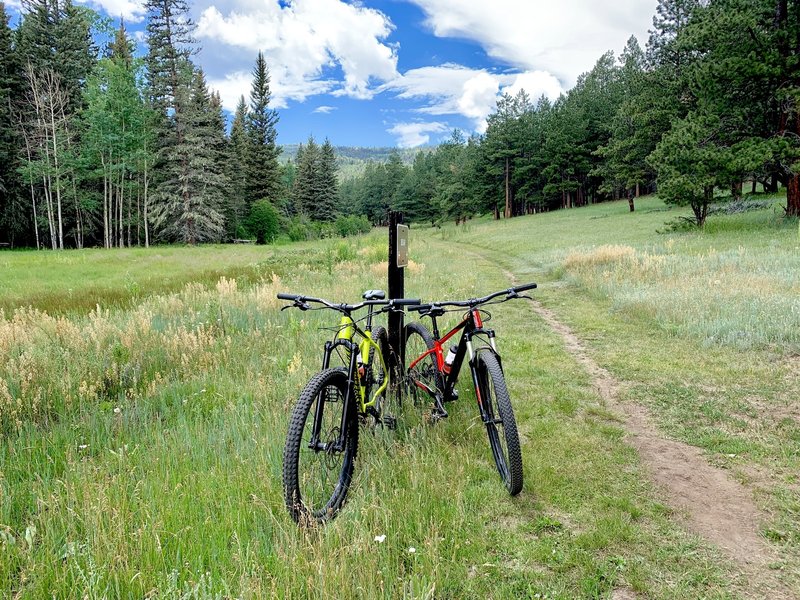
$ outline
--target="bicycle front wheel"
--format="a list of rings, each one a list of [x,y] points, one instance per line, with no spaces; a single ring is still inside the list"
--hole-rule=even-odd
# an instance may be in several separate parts
[[[304,388],[292,412],[283,455],[283,480],[286,505],[293,519],[300,524],[322,523],[335,517],[345,501],[352,479],[358,443],[358,423],[356,418],[355,397],[351,398],[348,413],[343,421],[344,401],[348,388],[348,374],[342,367],[324,370],[316,374]],[[316,441],[313,434],[315,417],[321,424]],[[344,434],[340,435],[343,422]]]
[[[504,377],[498,358],[493,352],[486,350],[478,353],[475,366],[478,384],[477,395],[485,417],[485,423],[494,460],[503,482],[511,495],[517,495],[523,488],[523,475],[521,451],[516,423]]]

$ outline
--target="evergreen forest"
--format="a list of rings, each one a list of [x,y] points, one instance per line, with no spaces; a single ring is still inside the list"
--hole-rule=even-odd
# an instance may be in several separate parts
[[[457,130],[439,146],[419,150],[410,163],[394,152],[384,162],[369,161],[361,173],[342,177],[331,141],[309,138],[289,161],[280,161],[279,114],[271,105],[270,70],[263,53],[254,58],[250,96],[242,98],[229,124],[218,93],[209,90],[203,71],[194,60],[198,47],[186,0],[147,0],[146,51],[140,54],[122,22],[108,35],[110,26],[88,7],[65,0],[24,0],[21,17],[13,29],[5,5],[0,1],[0,244],[6,247],[61,248],[148,246],[155,243],[193,244],[251,239],[266,243],[283,234],[293,239],[354,233],[384,222],[389,209],[404,211],[407,221],[435,224],[490,213],[497,219],[626,198],[634,211],[637,196],[655,191],[665,202],[690,207],[692,224],[702,227],[712,205],[721,199],[739,201],[749,192],[786,190],[786,214],[800,216],[800,2],[785,0],[660,0],[645,47],[632,36],[619,57],[606,52],[570,91],[555,99],[502,95],[482,134],[467,135]]]

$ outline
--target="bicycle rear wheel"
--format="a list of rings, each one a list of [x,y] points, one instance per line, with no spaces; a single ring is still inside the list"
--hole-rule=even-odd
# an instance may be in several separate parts
[[[407,386],[415,405],[418,405],[420,392],[426,393],[433,397],[437,394],[444,395],[444,384],[440,373],[438,369],[436,353],[431,353],[415,363],[424,353],[435,348],[433,338],[425,326],[418,322],[411,322],[405,328],[405,354]]]
[[[475,365],[478,384],[476,392],[486,418],[486,427],[494,460],[503,482],[511,495],[517,495],[523,488],[523,475],[521,451],[516,423],[503,373],[497,356],[488,350],[478,352]]]
[[[305,386],[292,412],[283,455],[283,480],[286,505],[293,519],[300,524],[322,523],[334,518],[344,503],[352,480],[358,443],[358,426],[355,407],[356,399],[352,397],[345,422],[344,443],[342,449],[334,446],[341,430],[344,401],[348,387],[348,374],[342,367],[320,371]],[[317,448],[311,446],[315,414],[321,410],[321,424]]]

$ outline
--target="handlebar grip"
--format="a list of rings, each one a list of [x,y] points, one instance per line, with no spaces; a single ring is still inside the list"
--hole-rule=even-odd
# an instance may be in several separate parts
[[[407,310],[414,312],[419,312],[424,311],[430,309],[432,305],[430,304],[423,304],[419,305],[416,305],[412,306]]]
[[[295,294],[277,293],[277,298],[281,300],[285,300],[296,301],[302,297],[300,296]]]
[[[404,298],[399,299],[392,299],[391,301],[394,305],[401,306],[415,306],[420,305],[421,301],[420,299]],[[414,310],[413,308],[409,310]]]
[[[517,293],[537,288],[537,284],[535,283],[529,283],[519,286],[513,287],[512,290]]]

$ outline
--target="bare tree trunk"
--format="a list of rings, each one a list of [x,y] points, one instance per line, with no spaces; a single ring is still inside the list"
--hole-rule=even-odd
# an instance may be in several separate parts
[[[122,178],[124,177],[120,174],[120,180],[118,186],[117,196],[118,220],[118,229],[117,233],[118,237],[118,247],[123,249],[124,245],[123,204],[124,204],[124,188]]]
[[[103,219],[104,241],[104,247],[108,249],[110,244],[109,231],[109,182],[108,171],[105,162],[105,157],[101,152],[101,163],[103,167]]]
[[[510,174],[509,159],[510,158],[506,157],[505,162],[505,205],[504,218],[511,218],[510,195]]]
[[[145,247],[149,249],[149,234],[148,211],[148,186],[149,182],[147,164],[147,158],[144,159],[143,180],[143,207],[144,219]],[[146,146],[145,148],[145,155],[146,153]]]
[[[43,176],[43,185],[47,211],[50,239],[51,249],[56,250],[57,248],[57,241],[55,232],[54,209],[52,199],[52,195],[48,176]]]
[[[50,98],[49,114],[52,130],[53,162],[55,170],[55,187],[57,206],[58,238],[58,247],[63,250],[63,230],[62,207],[61,188],[58,150],[57,133],[55,118],[55,108],[53,104],[54,98]]]
[[[796,217],[800,215],[800,175],[792,173],[789,177],[787,188],[787,204],[786,211],[787,215]]]
[[[635,195],[635,197],[638,198],[640,197],[640,184],[638,181],[636,184]]]
[[[737,201],[742,199],[743,181],[739,181],[731,184],[731,193],[732,199]]]
[[[132,204],[131,192],[128,196],[127,209],[127,246],[130,247],[132,246],[131,233],[131,223],[132,209],[131,202]]]
[[[137,223],[136,232],[137,246],[141,246],[141,187],[140,189],[138,178],[137,179]]]
[[[29,180],[29,185],[31,197],[33,216],[33,223],[37,250],[41,249],[38,227],[38,218],[36,204],[35,189],[33,184],[33,180],[32,176]],[[29,164],[32,163],[32,155],[30,145],[29,135],[27,128],[23,127],[23,137],[25,142],[27,159]]]

